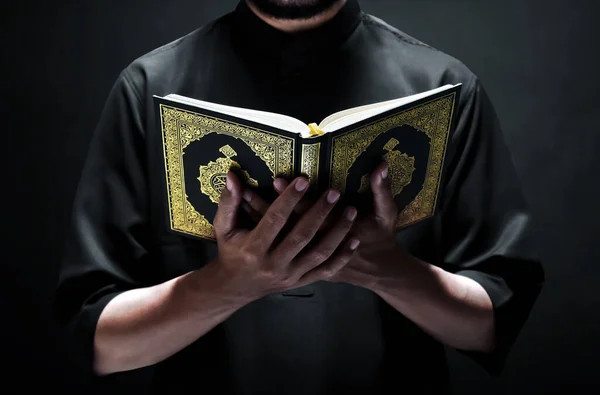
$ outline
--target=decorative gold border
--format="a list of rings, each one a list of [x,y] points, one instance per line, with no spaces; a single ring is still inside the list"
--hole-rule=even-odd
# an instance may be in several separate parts
[[[398,230],[416,222],[432,216],[436,207],[446,148],[449,136],[456,98],[456,93],[454,92],[405,111],[349,131],[332,138],[332,158],[330,166],[331,181],[330,186],[344,192],[349,169],[362,152],[380,135],[395,127],[409,125],[429,136],[431,146],[423,188],[414,200],[398,214],[396,225]]]
[[[318,143],[308,144],[302,144],[301,169],[301,173],[305,174],[309,177],[309,181],[311,185],[318,185],[318,180],[319,160],[320,154],[321,144],[319,141]]]
[[[247,126],[230,121],[193,112],[170,106],[160,103],[160,115],[169,212],[170,226],[172,230],[199,237],[214,240],[214,229],[211,223],[191,205],[185,190],[185,177],[183,163],[184,149],[190,144],[212,133],[222,134],[243,140],[267,165],[272,172],[273,176],[280,175],[291,177],[294,173],[295,151],[295,139]]]

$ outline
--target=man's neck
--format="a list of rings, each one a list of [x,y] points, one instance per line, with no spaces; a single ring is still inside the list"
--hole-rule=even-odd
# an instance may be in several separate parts
[[[247,1],[248,6],[252,11],[255,14],[263,21],[276,29],[289,33],[295,33],[317,28],[335,17],[346,2],[346,0],[339,0],[331,7],[323,12],[308,19],[278,19],[263,13],[254,6],[251,1]]]

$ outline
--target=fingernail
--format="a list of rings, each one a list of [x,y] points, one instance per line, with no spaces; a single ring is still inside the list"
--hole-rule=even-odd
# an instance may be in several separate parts
[[[358,239],[353,239],[350,243],[350,249],[353,250],[354,250],[359,246],[360,242]]]
[[[352,221],[354,221],[357,215],[357,210],[353,208],[349,208],[346,213],[346,216],[347,220]]]
[[[285,180],[281,178],[276,178],[273,183],[274,187],[277,192],[281,192],[286,188],[287,184]]]
[[[252,193],[250,191],[246,190],[243,194],[243,199],[247,202],[251,202],[252,200]]]
[[[388,175],[388,168],[387,166],[382,170],[381,174],[381,178],[383,179],[386,179]]]
[[[230,174],[227,174],[226,179],[226,187],[228,191],[232,191],[233,186],[232,183]]]
[[[300,178],[296,181],[295,185],[295,189],[300,192],[305,191],[308,186],[309,185],[307,180],[304,178]]]
[[[334,190],[330,190],[327,195],[327,201],[332,204],[333,203],[334,203],[339,199],[340,195],[340,194],[338,191]]]

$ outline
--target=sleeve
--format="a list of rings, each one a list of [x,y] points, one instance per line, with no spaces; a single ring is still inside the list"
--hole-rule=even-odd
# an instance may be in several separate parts
[[[495,349],[490,353],[460,352],[471,357],[490,374],[494,375],[502,373],[507,356],[540,292],[544,281],[544,272],[536,250],[531,213],[527,206],[521,186],[494,109],[479,80],[475,77],[472,82],[464,87],[459,106],[459,113],[455,131],[448,149],[447,177],[441,213],[441,249],[446,270],[475,280],[486,290],[493,304],[495,317]]]
[[[109,95],[92,139],[75,197],[59,272],[58,284],[54,300],[58,320],[71,362],[89,380],[93,379],[93,348],[96,325],[103,308],[119,293],[143,285],[145,280],[142,269],[149,255],[147,248],[149,238],[147,188],[145,169],[145,150],[143,122],[141,101],[124,70],[115,83]]]

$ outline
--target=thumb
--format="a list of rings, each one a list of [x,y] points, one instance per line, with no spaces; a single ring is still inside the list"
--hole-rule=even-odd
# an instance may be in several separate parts
[[[391,181],[388,174],[389,168],[387,162],[382,162],[371,175],[371,188],[373,192],[374,202],[374,213],[377,223],[384,228],[392,229],[395,225],[397,214],[397,207],[392,195],[391,186]]]
[[[236,230],[238,209],[242,200],[242,187],[238,178],[231,170],[226,177],[226,185],[222,192],[219,200],[217,212],[214,221],[214,225],[217,238],[222,238],[229,239],[235,234]]]

